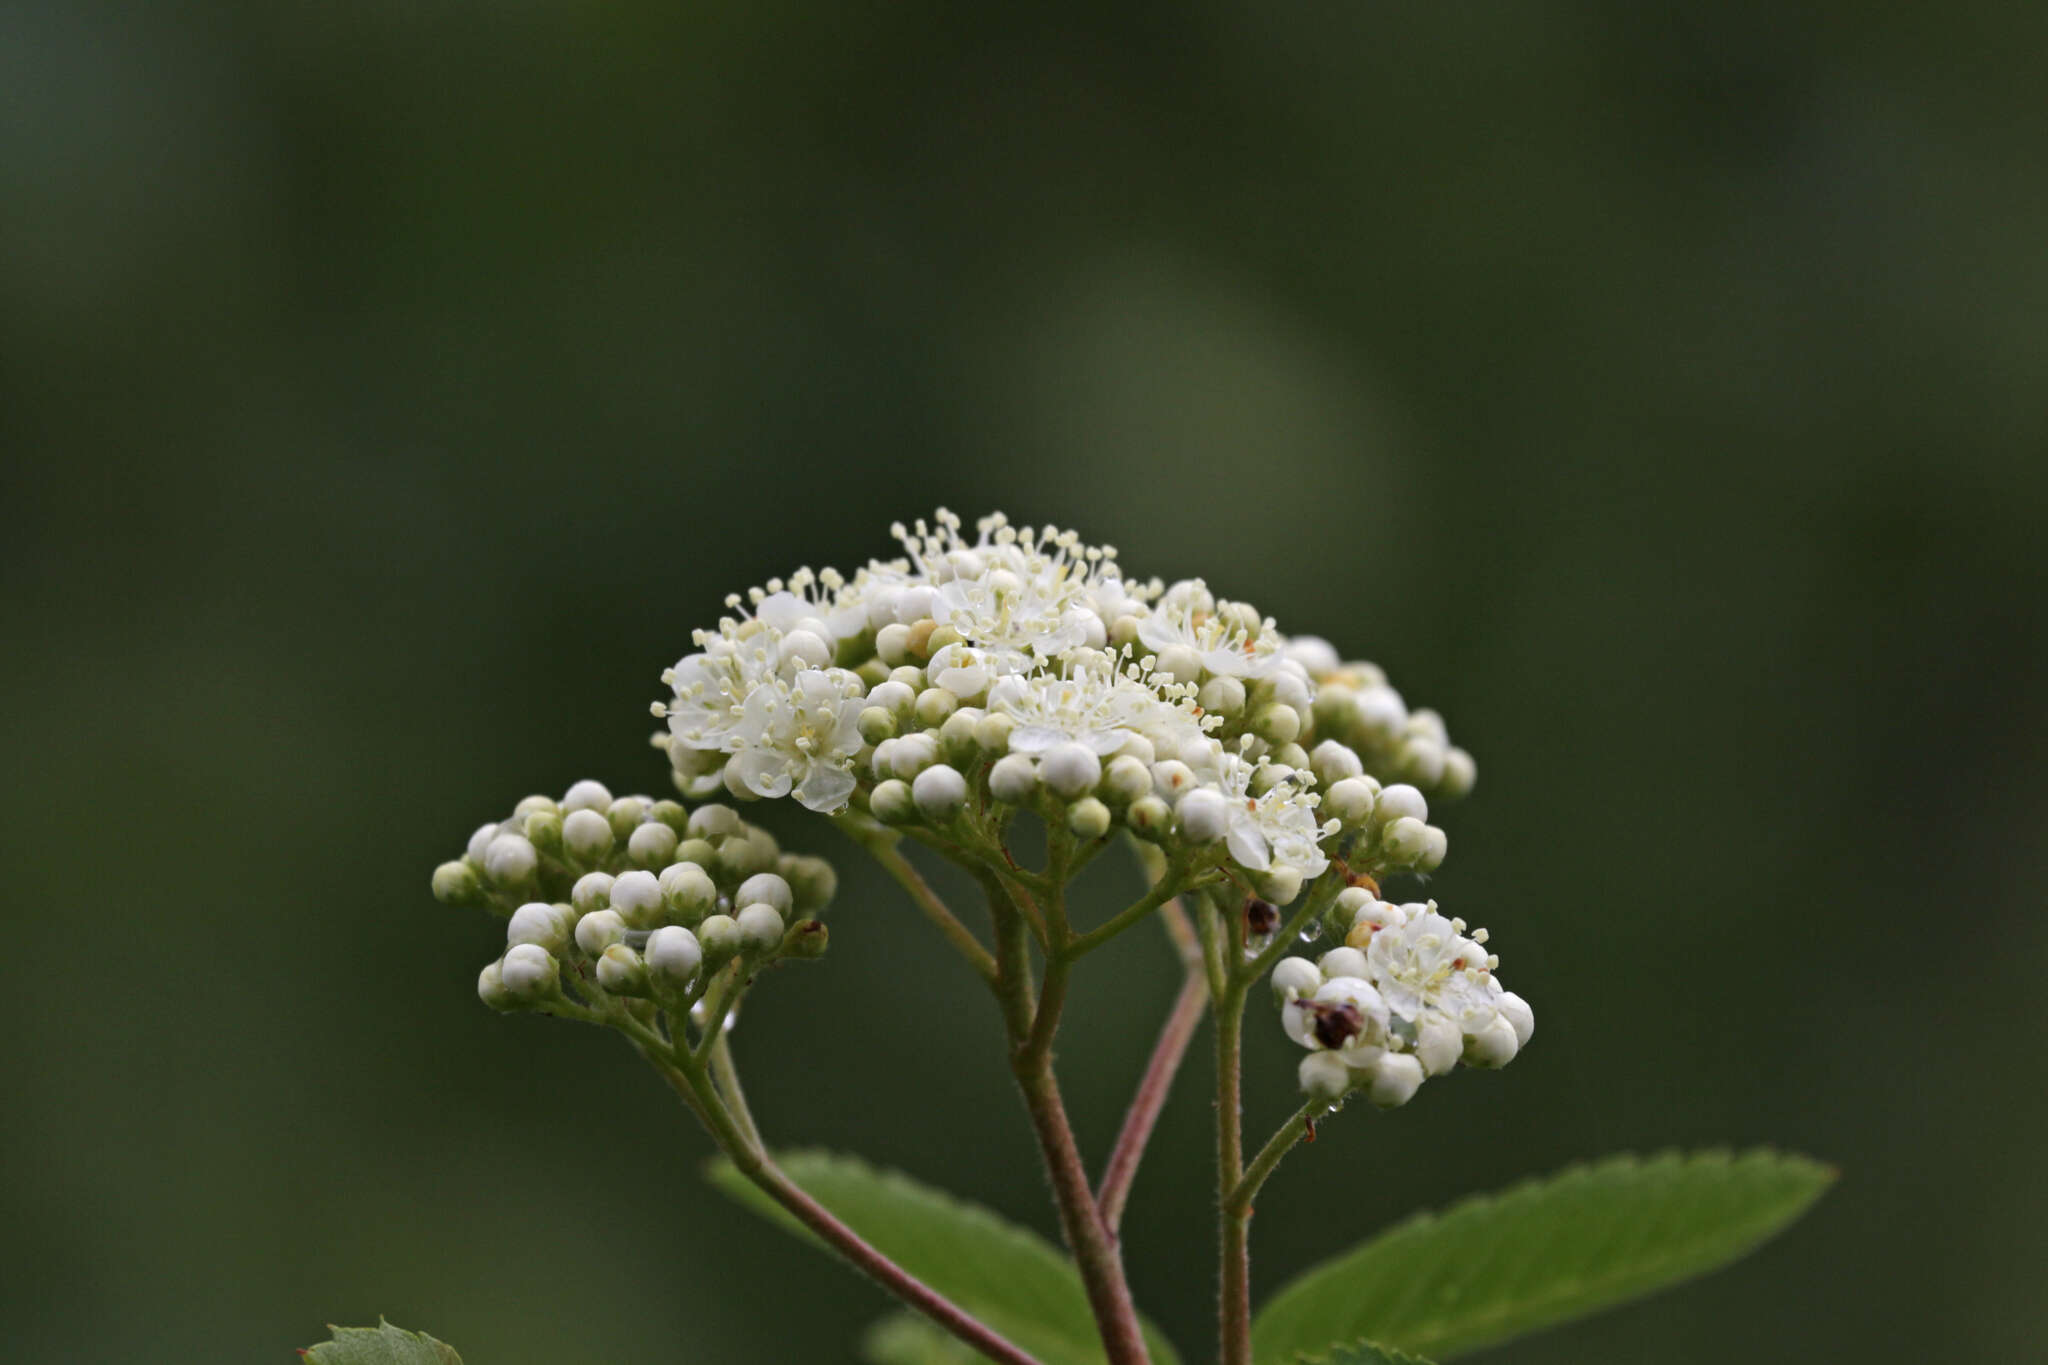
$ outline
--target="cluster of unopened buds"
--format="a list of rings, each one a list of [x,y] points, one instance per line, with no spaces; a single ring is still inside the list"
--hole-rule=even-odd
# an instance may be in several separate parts
[[[825,928],[814,916],[833,898],[837,874],[826,860],[782,852],[774,838],[722,804],[705,804],[687,812],[678,801],[614,795],[598,781],[575,783],[559,800],[538,794],[522,800],[508,819],[475,830],[464,857],[436,868],[432,889],[444,903],[487,907],[506,920],[506,951],[482,970],[477,989],[484,1002],[501,1010],[531,1008],[582,1016],[603,998],[642,1001],[638,1018],[659,1006],[705,1029],[715,1015],[718,1029],[729,1027],[745,985],[756,971],[785,957],[816,957],[826,946]]]

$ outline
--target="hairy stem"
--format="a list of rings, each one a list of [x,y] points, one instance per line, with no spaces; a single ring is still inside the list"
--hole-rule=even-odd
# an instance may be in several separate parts
[[[774,1164],[763,1147],[738,1122],[704,1071],[660,1047],[658,1038],[635,1037],[640,1049],[703,1124],[735,1168],[861,1272],[983,1356],[1006,1365],[1037,1365],[1041,1363],[909,1273],[809,1196]],[[730,1055],[721,1048],[719,1052],[730,1069]]]
[[[1311,1101],[1298,1111],[1274,1134],[1249,1163],[1238,1183],[1224,1198],[1223,1203],[1227,1212],[1251,1213],[1253,1201],[1259,1189],[1284,1157],[1307,1132],[1315,1114],[1328,1106]]]
[[[866,850],[905,890],[912,900],[985,982],[993,985],[996,975],[995,960],[968,928],[955,916],[916,868],[897,848],[900,838],[873,822],[850,815],[835,817],[835,823]]]
[[[1064,996],[1066,965],[1055,957],[1048,959],[1046,984],[1034,1006],[1030,993],[1029,932],[1006,887],[993,876],[986,882],[997,927],[998,959],[1011,1065],[1047,1170],[1066,1243],[1074,1256],[1110,1365],[1150,1365],[1116,1242],[1101,1218],[1064,1107],[1052,1064],[1051,1046]],[[1064,929],[1064,906],[1056,895],[1049,903],[1048,920]]]
[[[1114,1237],[1143,1153],[1179,1069],[1208,1002],[1207,984],[1198,972],[1191,969],[1166,1020],[1107,1163],[1096,1199],[1103,1225]]]

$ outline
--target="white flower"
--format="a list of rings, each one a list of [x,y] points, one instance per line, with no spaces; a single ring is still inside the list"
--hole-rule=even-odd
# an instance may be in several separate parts
[[[1082,545],[1075,534],[1048,527],[1037,533],[1011,527],[1000,513],[978,522],[979,539],[971,545],[960,536],[958,518],[941,508],[934,529],[919,520],[913,534],[896,528],[916,568],[934,588],[928,603],[932,619],[958,632],[963,643],[942,646],[933,656],[927,670],[934,683],[960,696],[974,696],[1000,677],[1028,671],[1072,649],[1105,642],[1106,625],[1094,606],[1094,592],[1114,581],[1114,552]],[[1120,585],[1111,597],[1125,600]]]
[[[1242,867],[1260,872],[1282,862],[1307,878],[1321,874],[1329,863],[1318,843],[1328,835],[1316,817],[1317,796],[1298,788],[1290,778],[1278,781],[1261,795],[1253,795],[1249,788],[1258,766],[1235,753],[1224,751],[1218,755],[1217,786],[1226,802],[1226,845],[1232,858]]]
[[[1009,716],[1015,723],[1008,740],[1011,752],[1037,756],[1066,741],[1080,744],[1102,758],[1118,752],[1136,735],[1155,741],[1168,738],[1176,749],[1189,735],[1199,737],[1202,732],[1192,704],[1171,684],[1146,680],[1136,667],[1120,667],[1116,658],[1093,650],[1070,655],[1060,673],[1005,676],[990,689],[988,711]],[[1174,700],[1162,694],[1162,688],[1173,690]]]
[[[1283,640],[1270,619],[1263,618],[1243,603],[1218,602],[1199,578],[1173,584],[1139,623],[1139,638],[1149,649],[1161,653],[1174,648],[1187,650],[1209,673],[1241,677],[1265,677],[1277,671],[1283,660]]]
[[[767,678],[747,695],[733,735],[731,770],[743,787],[761,797],[778,798],[792,793],[810,810],[831,813],[844,808],[857,783],[851,765],[863,745],[856,721],[865,704],[866,686],[849,671],[806,669],[789,681]]]
[[[1415,1025],[1432,1013],[1451,1020],[1467,1036],[1485,1028],[1496,1016],[1495,987],[1490,975],[1492,961],[1484,946],[1461,933],[1461,923],[1445,918],[1431,907],[1399,924],[1391,924],[1373,934],[1367,950],[1368,978],[1379,990],[1393,1014]]]

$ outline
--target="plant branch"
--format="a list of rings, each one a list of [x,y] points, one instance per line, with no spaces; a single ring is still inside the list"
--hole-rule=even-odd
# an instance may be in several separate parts
[[[993,986],[997,974],[993,957],[968,928],[949,909],[918,870],[897,848],[900,838],[871,821],[862,820],[849,814],[833,818],[836,824],[865,849],[904,888],[912,900],[985,982]]]
[[[1115,1236],[1128,1195],[1150,1136],[1208,1002],[1207,984],[1197,968],[1191,968],[1164,1024],[1107,1163],[1096,1198],[1103,1225]]]
[[[1311,1100],[1295,1113],[1266,1143],[1247,1166],[1236,1187],[1230,1191],[1223,1202],[1226,1214],[1250,1214],[1256,1193],[1285,1156],[1308,1131],[1315,1114],[1329,1106]]]
[[[1070,939],[1060,951],[1060,956],[1071,961],[1103,945],[1143,919],[1185,889],[1186,866],[1177,861],[1135,902],[1095,929]]]

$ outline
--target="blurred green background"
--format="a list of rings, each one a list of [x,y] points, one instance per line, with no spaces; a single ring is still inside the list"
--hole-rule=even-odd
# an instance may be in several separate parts
[[[1488,926],[1542,1027],[1508,1072],[1433,1086],[1396,1120],[1349,1113],[1269,1187],[1255,1231],[1262,1289],[1410,1209],[1623,1148],[1776,1141],[1839,1162],[1841,1186],[1782,1242],[1712,1281],[1488,1356],[1503,1362],[2040,1359],[2044,1350],[2043,787],[2042,515],[2048,508],[2048,128],[2041,6],[1232,5],[1000,7],[483,3],[116,7],[33,0],[0,7],[0,607],[8,987],[0,1003],[0,1353],[10,1361],[285,1362],[326,1323],[392,1318],[454,1341],[475,1365],[843,1359],[883,1298],[700,1185],[704,1139],[619,1044],[560,1023],[491,1016],[471,994],[496,928],[428,898],[428,871],[521,795],[596,775],[622,790],[659,786],[645,703],[724,593],[786,569],[885,553],[887,523],[941,505],[1075,526],[1145,574],[1196,575],[1379,663],[1481,760],[1435,894]],[[770,1134],[894,1164],[1052,1230],[988,1005],[836,835],[782,823],[850,869],[828,961],[765,990],[736,1039]],[[1199,1065],[1176,1095],[1127,1225],[1139,1297],[1198,1356],[1210,1330],[1209,1117]],[[1175,982],[1163,949],[1133,940],[1082,991],[1061,1054],[1084,1143],[1103,1152]],[[1254,1132],[1286,1112],[1295,1053],[1262,1025],[1250,1061]]]

